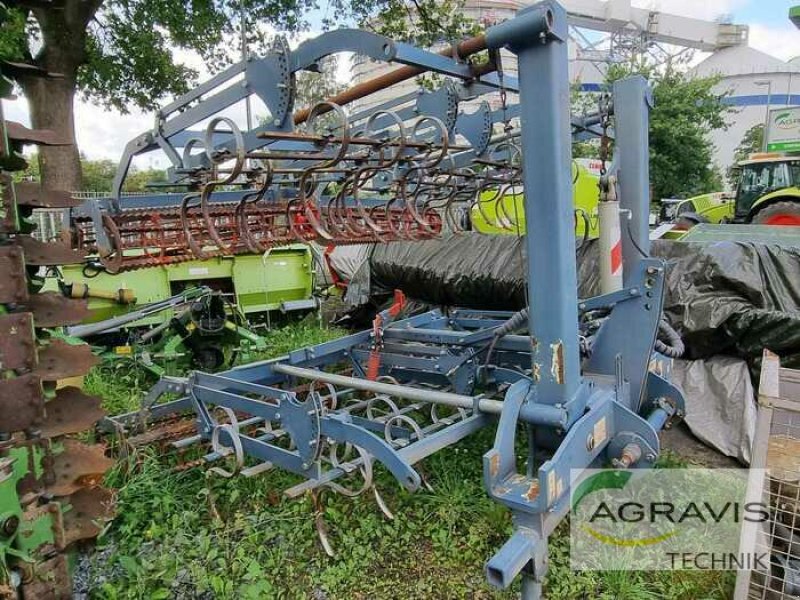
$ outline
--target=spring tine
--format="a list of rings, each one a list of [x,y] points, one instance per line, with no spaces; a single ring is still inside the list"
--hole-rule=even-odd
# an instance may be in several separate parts
[[[205,230],[221,254],[230,254],[232,249],[231,245],[225,242],[219,232],[210,211],[210,197],[216,187],[234,183],[244,168],[245,158],[245,149],[243,135],[238,126],[230,119],[226,117],[216,117],[210,121],[206,128],[203,143],[206,155],[212,165],[212,176],[219,175],[219,166],[230,159],[230,152],[215,152],[213,142],[214,134],[218,132],[217,126],[224,123],[230,130],[235,146],[233,154],[234,164],[223,177],[209,181],[203,187],[200,194],[200,208],[205,225]],[[194,255],[200,256],[193,247]],[[192,244],[193,240],[188,242]]]
[[[334,558],[335,554],[329,538],[327,525],[324,519],[324,511],[320,498],[322,491],[314,489],[310,491],[315,518],[315,527],[322,546],[325,552],[329,557]]]
[[[180,214],[181,224],[185,241],[188,248],[195,257],[199,259],[205,259],[211,257],[203,249],[201,245],[196,241],[191,231],[189,212],[192,207],[190,207],[190,201],[200,198],[200,194],[194,193],[190,193],[185,195],[181,203]]]
[[[381,511],[386,517],[388,520],[393,521],[395,518],[394,514],[391,511],[380,493],[374,484],[371,488],[375,499]]]
[[[244,240],[246,245],[251,252],[256,253],[261,253],[266,251],[269,246],[256,239],[248,224],[247,207],[252,204],[256,204],[262,200],[269,188],[272,182],[274,173],[271,161],[265,160],[262,164],[266,166],[266,171],[264,175],[262,184],[255,193],[245,194],[237,206],[235,216],[235,221],[240,238]]]

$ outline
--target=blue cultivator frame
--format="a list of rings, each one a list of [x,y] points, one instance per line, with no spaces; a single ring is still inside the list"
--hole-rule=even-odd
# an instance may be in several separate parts
[[[487,494],[513,511],[515,533],[486,564],[489,583],[506,588],[521,572],[524,598],[538,598],[547,568],[547,538],[568,509],[572,470],[613,464],[621,468],[650,467],[659,455],[658,431],[684,407],[680,392],[649,367],[666,361],[652,352],[662,311],[664,264],[647,256],[648,140],[649,91],[641,77],[616,82],[613,92],[621,204],[630,217],[623,238],[624,286],[618,292],[587,299],[578,299],[571,185],[569,92],[566,13],[556,2],[542,2],[520,12],[516,18],[487,30],[486,39],[490,51],[506,48],[518,56],[523,181],[524,185],[529,309],[519,314],[458,310],[449,314],[433,311],[395,322],[387,312],[374,329],[290,353],[285,357],[213,374],[195,372],[185,379],[164,378],[145,400],[152,418],[180,410],[195,411],[198,434],[177,444],[211,441],[210,461],[233,454],[243,475],[253,475],[274,466],[307,478],[287,492],[291,497],[324,485],[350,494],[344,483],[360,473],[369,487],[373,460],[383,464],[406,489],[414,491],[422,484],[415,463],[483,428],[497,424],[494,446],[484,457],[483,471]],[[527,472],[517,472],[514,443],[523,423],[529,452]],[[180,394],[180,400],[157,404],[165,392]],[[257,459],[260,463],[243,469],[244,456]],[[409,53],[405,63],[416,64]]]

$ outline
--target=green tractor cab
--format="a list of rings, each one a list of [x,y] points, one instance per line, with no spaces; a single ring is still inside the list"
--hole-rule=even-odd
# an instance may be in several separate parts
[[[800,155],[786,155],[775,153],[758,153],[739,163],[738,185],[734,195],[723,192],[705,194],[677,202],[670,210],[672,219],[679,229],[687,229],[699,223],[734,223],[788,226],[800,226]]]
[[[741,171],[736,195],[734,221],[738,223],[753,223],[769,225],[800,226],[800,156],[785,156],[767,153],[752,156],[749,160],[740,163]]]

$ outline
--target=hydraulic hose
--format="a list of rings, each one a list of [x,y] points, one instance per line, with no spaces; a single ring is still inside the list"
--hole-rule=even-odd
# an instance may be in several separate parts
[[[529,310],[527,307],[519,311],[514,314],[506,321],[495,330],[491,341],[489,345],[485,361],[483,366],[488,366],[496,344],[500,339],[528,324]]]
[[[659,321],[658,334],[654,347],[656,351],[670,358],[681,358],[685,352],[685,346],[680,336],[674,328],[668,322],[664,317]]]
[[[685,352],[685,344],[676,330],[662,317],[658,326],[658,335],[653,349],[669,358],[681,358]],[[484,366],[488,366],[497,342],[505,336],[527,325],[530,311],[526,308],[517,312],[495,330],[487,352]]]

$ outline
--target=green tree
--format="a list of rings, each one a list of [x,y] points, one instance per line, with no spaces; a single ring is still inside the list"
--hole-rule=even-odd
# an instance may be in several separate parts
[[[247,15],[252,47],[257,51],[263,37],[253,24],[268,23],[282,30],[293,31],[304,26],[303,16],[314,0],[61,0],[57,2],[19,2],[11,0],[7,5],[0,29],[0,58],[34,64],[62,77],[54,79],[22,77],[17,81],[29,103],[33,128],[52,129],[71,145],[41,149],[39,155],[44,185],[66,189],[81,189],[80,159],[74,136],[73,99],[77,93],[99,104],[126,112],[130,105],[151,110],[169,94],[183,93],[196,81],[197,73],[174,59],[171,48],[197,50],[211,68],[219,68],[236,59],[241,12]]]
[[[239,40],[243,26],[252,52],[261,53],[269,36],[263,35],[264,24],[289,33],[307,27],[306,13],[316,6],[316,0],[60,0],[56,2],[28,2],[21,0],[6,0],[6,6],[0,5],[0,59],[25,62],[62,75],[58,78],[22,77],[17,81],[29,103],[33,127],[54,130],[69,145],[41,149],[39,156],[44,186],[78,190],[81,186],[80,156],[75,141],[73,100],[77,92],[91,101],[126,112],[130,105],[151,110],[168,95],[183,93],[196,82],[197,72],[175,60],[171,49],[196,50],[213,72],[239,58]],[[456,8],[459,0],[446,0],[444,9],[437,0],[414,0],[415,10],[410,10],[403,0],[330,0],[324,21],[326,28],[341,23],[375,24],[384,33],[408,32],[417,39],[449,39],[464,29],[465,19]]]
[[[743,160],[747,159],[750,154],[759,152],[763,149],[764,135],[764,124],[762,123],[754,126],[747,130],[736,148],[734,152],[733,163],[728,169],[727,176],[729,182],[733,187],[737,183],[738,163]]]
[[[123,192],[154,192],[153,184],[163,183],[167,181],[166,173],[164,170],[150,169],[132,169],[129,173],[124,183]],[[111,189],[110,181],[107,190]]]
[[[109,159],[97,160],[88,160],[82,157],[81,162],[83,177],[82,185],[79,191],[102,192],[109,192],[111,188],[111,184],[117,169],[117,163]]]
[[[480,27],[475,21],[465,16],[463,10],[464,0],[383,0],[378,0],[379,4],[371,9],[363,5],[361,9],[361,24],[366,28],[396,40],[411,42],[423,47],[432,47],[444,41],[458,40],[479,34]],[[379,13],[379,18],[369,19],[369,13]]]
[[[85,191],[101,193],[110,193],[113,180],[117,171],[118,163],[109,159],[91,160],[81,156],[80,160],[83,174],[83,185],[79,191]],[[123,192],[139,192],[150,191],[150,184],[166,182],[166,172],[158,169],[138,169],[134,167],[129,172],[123,188]],[[41,182],[38,157],[34,154],[28,158],[28,167],[25,171],[14,172],[14,178],[18,181],[30,181]]]
[[[673,66],[669,65],[662,69],[630,64],[624,66],[616,65],[608,70],[609,82],[636,72],[648,77],[653,88],[654,105],[650,117],[650,166],[652,187],[654,198],[683,197],[719,190],[722,180],[718,166],[713,163],[713,145],[709,138],[711,130],[727,128],[726,116],[731,109],[723,103],[723,97],[715,92],[713,88],[720,81],[718,77],[693,77]]]
[[[299,107],[311,106],[339,93],[345,86],[337,81],[336,72],[338,61],[336,56],[331,56],[321,61],[320,68],[318,72],[302,72],[297,75],[295,87],[295,105]]]

